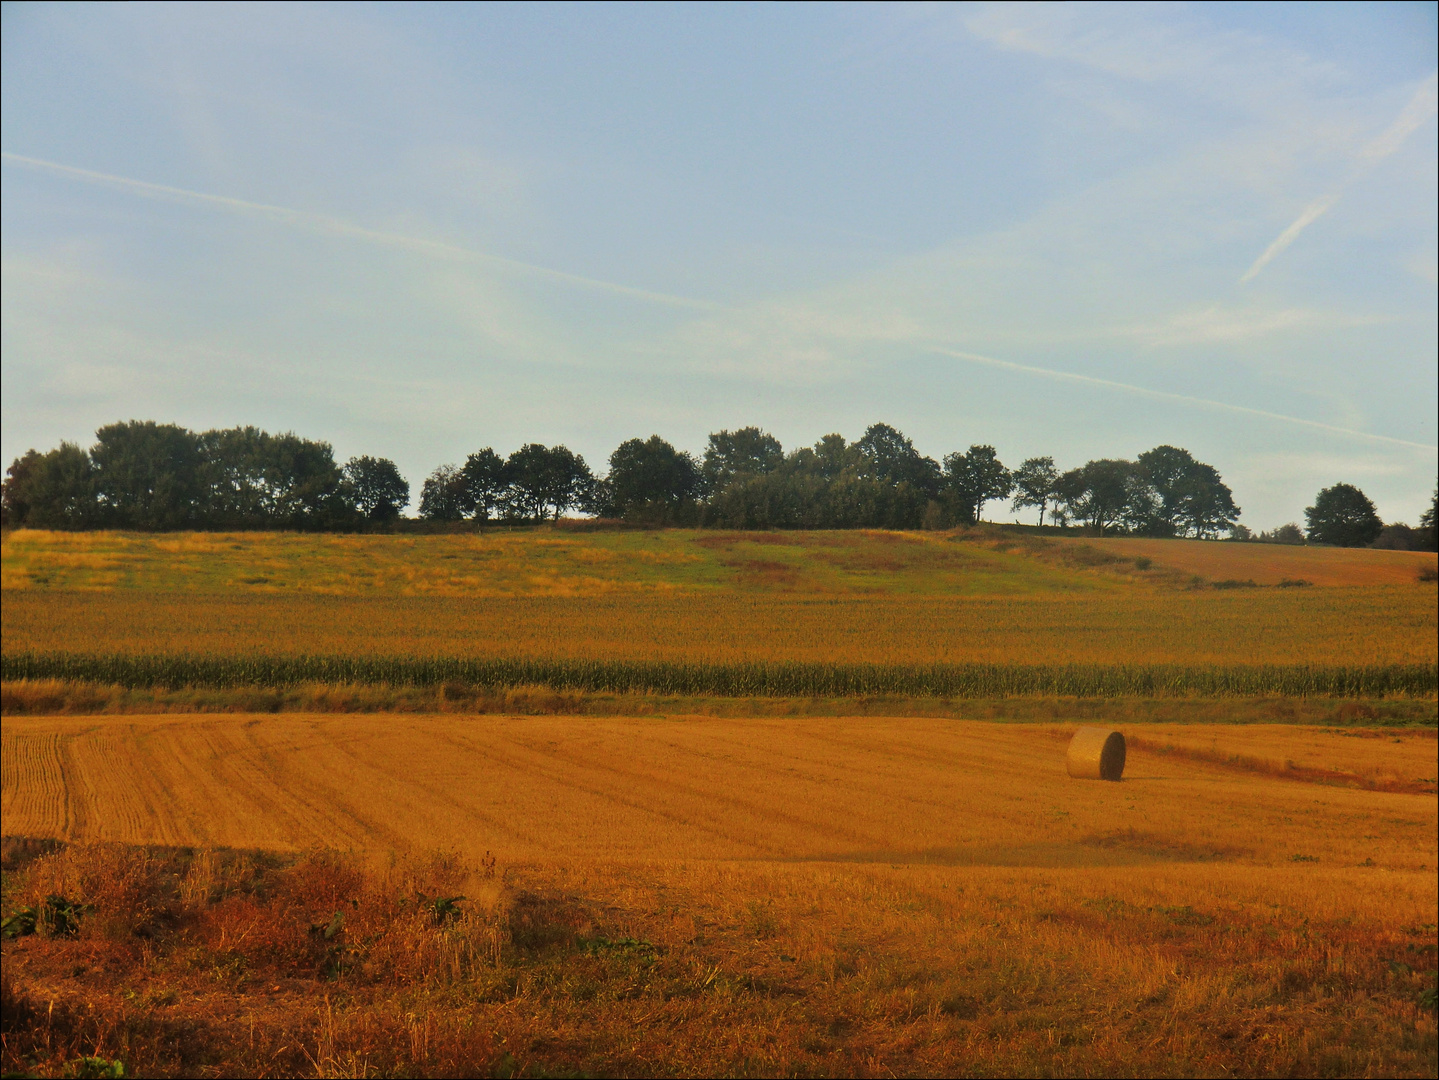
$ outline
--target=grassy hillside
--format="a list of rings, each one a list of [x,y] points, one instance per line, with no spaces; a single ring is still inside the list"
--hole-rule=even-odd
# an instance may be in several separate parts
[[[849,533],[581,532],[545,531],[404,537],[273,534],[69,534],[20,531],[3,538],[4,603],[0,613],[7,676],[119,681],[122,685],[236,685],[255,679],[426,683],[532,680],[575,689],[697,694],[897,694],[1124,693],[1432,694],[1438,647],[1435,585],[1417,580],[1435,556],[1215,543],[1069,540],[980,530],[959,534]],[[1191,571],[1201,562],[1214,576],[1207,581]],[[595,664],[629,666],[596,676]],[[472,665],[425,666],[439,658]],[[1246,670],[1273,669],[1259,681]],[[1036,676],[1034,669],[1077,669]],[[254,666],[256,657],[287,663]]]
[[[1412,584],[1422,569],[1436,567],[1435,554],[1187,541],[1059,538],[986,529],[955,533],[905,533],[878,531],[741,533],[708,531],[597,532],[543,529],[479,534],[416,536],[271,533],[61,533],[19,529],[0,541],[0,587],[7,592],[38,589],[194,591],[271,594],[300,592],[350,595],[499,597],[532,596],[599,596],[614,593],[722,592],[821,595],[1011,596],[1115,591],[1139,585],[1170,587],[1236,580],[1265,585],[1302,580],[1319,586]]]

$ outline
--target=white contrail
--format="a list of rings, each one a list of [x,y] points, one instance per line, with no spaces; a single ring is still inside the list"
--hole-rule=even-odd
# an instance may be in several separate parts
[[[1420,127],[1432,115],[1439,110],[1439,71],[1435,71],[1418,90],[1388,129],[1370,143],[1361,154],[1368,160],[1379,160],[1397,151],[1407,137]]]
[[[1422,84],[1392,124],[1361,151],[1361,164],[1339,190],[1311,202],[1301,213],[1258,258],[1239,280],[1240,285],[1249,282],[1273,259],[1290,245],[1306,227],[1314,222],[1337,202],[1343,190],[1368,171],[1379,161],[1395,153],[1409,136],[1439,110],[1439,72],[1435,72]]]
[[[1246,283],[1258,274],[1268,263],[1285,249],[1297,238],[1301,231],[1327,211],[1337,200],[1339,196],[1335,193],[1316,200],[1304,209],[1296,220],[1282,232],[1279,236],[1259,257],[1240,279],[1240,284]]]
[[[516,273],[543,278],[669,306],[712,311],[723,310],[723,304],[651,291],[539,266],[446,243],[361,226],[328,215],[179,188],[81,168],[7,152],[0,152],[0,160],[23,167],[93,183],[110,185],[148,196],[201,204],[256,216],[310,231],[351,238],[438,257],[484,263]]]
[[[1121,391],[1157,399],[1173,401],[1299,425],[1362,440],[1394,444],[1427,451],[1439,450],[1439,446],[1435,446],[1387,436],[1373,434],[1264,410],[1143,387],[1102,378],[1033,366],[959,350],[936,346],[922,346],[930,352],[971,362],[1034,375]]]

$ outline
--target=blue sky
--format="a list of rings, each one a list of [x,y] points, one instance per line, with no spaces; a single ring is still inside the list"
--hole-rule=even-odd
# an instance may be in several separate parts
[[[1176,442],[1220,468],[1254,529],[1299,519],[1318,488],[1342,480],[1363,486],[1387,520],[1416,520],[1436,477],[1436,5],[796,6],[5,5],[0,70],[0,244],[2,256],[0,454],[90,439],[97,425],[134,416],[204,427],[249,424],[331,440],[338,453],[392,456],[412,481],[478,447],[564,442],[598,467],[621,439],[655,432],[698,452],[709,431],[759,423],[791,447],[883,419],[931,455],[991,442],[1007,463],[1051,453],[1062,468]]]

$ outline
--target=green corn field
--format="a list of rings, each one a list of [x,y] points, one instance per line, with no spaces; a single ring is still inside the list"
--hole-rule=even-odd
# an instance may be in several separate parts
[[[853,663],[629,661],[431,657],[147,655],[24,652],[0,657],[4,680],[53,679],[141,688],[185,688],[287,687],[307,683],[432,687],[453,684],[487,689],[542,685],[556,690],[706,696],[850,697],[876,695],[948,698],[1040,695],[1084,697],[1226,696],[1433,697],[1439,684],[1439,664],[1250,666],[945,664],[915,665]]]

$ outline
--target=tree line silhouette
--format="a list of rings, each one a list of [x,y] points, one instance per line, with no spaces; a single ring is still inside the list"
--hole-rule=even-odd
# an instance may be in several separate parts
[[[1030,458],[1010,470],[991,446],[977,444],[935,459],[917,453],[910,439],[888,424],[875,423],[854,443],[835,433],[787,453],[775,437],[755,427],[713,433],[698,459],[657,436],[625,440],[610,456],[604,476],[563,445],[526,444],[505,457],[487,447],[433,471],[421,485],[417,513],[429,522],[536,522],[558,519],[570,511],[652,527],[689,526],[745,529],[944,528],[978,523],[988,504],[1008,500],[1011,512],[1034,511],[1037,525],[1078,526],[1098,534],[1241,539],[1301,544],[1307,537],[1295,524],[1256,535],[1238,523],[1241,511],[1218,471],[1180,447],[1161,445],[1130,459],[1101,459],[1061,472],[1049,456]],[[410,485],[390,460],[362,455],[339,465],[329,443],[245,427],[195,433],[177,425],[134,420],[101,427],[89,451],[69,442],[45,453],[32,449],[11,463],[0,503],[5,525],[68,529],[119,528],[146,530],[284,528],[343,531],[392,525],[410,503]],[[1309,541],[1352,546],[1374,543],[1384,529],[1370,501],[1352,485],[1338,484],[1321,492],[1307,512]],[[1433,506],[1418,540],[1401,546],[1432,546]]]

